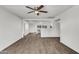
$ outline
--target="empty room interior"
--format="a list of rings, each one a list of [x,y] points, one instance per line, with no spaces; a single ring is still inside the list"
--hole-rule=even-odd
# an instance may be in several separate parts
[[[77,5],[0,5],[0,54],[78,54],[79,52],[79,6]]]

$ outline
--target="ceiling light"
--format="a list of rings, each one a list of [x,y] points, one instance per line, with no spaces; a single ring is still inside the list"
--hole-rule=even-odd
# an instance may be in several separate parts
[[[40,13],[37,11],[35,11],[35,14]]]

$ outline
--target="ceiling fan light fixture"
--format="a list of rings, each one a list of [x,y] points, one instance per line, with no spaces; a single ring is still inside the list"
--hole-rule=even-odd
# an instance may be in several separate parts
[[[35,11],[35,13],[38,17],[39,14],[39,11]]]
[[[37,16],[39,16],[39,13],[37,13]]]
[[[40,13],[37,11],[35,11],[35,14]]]

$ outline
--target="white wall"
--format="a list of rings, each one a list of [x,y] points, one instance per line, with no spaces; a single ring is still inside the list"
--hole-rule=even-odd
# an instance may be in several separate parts
[[[48,28],[46,29],[41,29],[41,37],[60,37],[60,24],[55,22],[49,22],[47,23],[42,23],[46,25],[47,25]],[[53,28],[50,28],[50,24],[52,27]]]
[[[78,52],[79,52],[79,6],[74,6],[74,7],[63,13],[59,16],[61,20],[60,24],[61,22],[61,29],[60,27],[61,32],[60,37],[61,35],[61,42],[63,43],[74,50]]]
[[[52,22],[48,21],[50,22],[45,21],[47,22],[43,21],[34,21],[36,22],[32,21],[33,22],[29,22],[29,32],[33,32],[38,33],[37,28],[38,30],[37,25],[47,25],[47,29],[41,28],[41,37],[60,37],[60,27],[59,29],[60,25],[60,24],[53,21]],[[52,28],[50,30],[50,25],[52,25]],[[40,18],[40,20],[41,20],[41,19]]]
[[[29,23],[29,32],[32,33],[36,32],[37,34],[37,28],[36,27],[38,23],[36,22],[33,22]]]
[[[3,10],[5,9],[0,8],[0,51],[7,47],[13,43],[18,40],[22,37],[22,20],[16,16],[13,15],[7,11]]]
[[[23,21],[23,36],[27,35],[29,32],[29,23],[25,21]]]

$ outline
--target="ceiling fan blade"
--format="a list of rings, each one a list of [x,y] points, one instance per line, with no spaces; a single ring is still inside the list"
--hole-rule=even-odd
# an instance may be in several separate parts
[[[37,10],[39,10],[43,8],[45,6],[42,5],[38,7]]]
[[[44,13],[48,13],[48,11],[38,11]]]
[[[30,13],[35,12],[33,11],[29,11],[31,12],[27,12]]]
[[[36,10],[28,6],[26,6],[24,7],[34,10]]]

